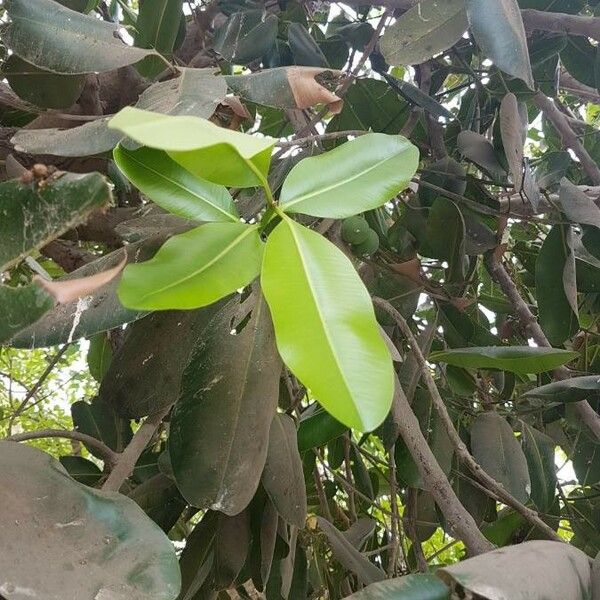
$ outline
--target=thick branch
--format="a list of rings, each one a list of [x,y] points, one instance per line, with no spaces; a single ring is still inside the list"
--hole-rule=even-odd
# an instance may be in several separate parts
[[[559,535],[542,520],[536,512],[526,507],[511,495],[503,486],[487,473],[483,469],[475,460],[460,437],[449,414],[416,339],[404,317],[388,302],[379,298],[373,298],[373,302],[388,313],[392,317],[399,328],[408,341],[419,366],[422,378],[425,383],[435,407],[458,457],[472,472],[476,477],[496,499],[512,508],[551,539],[558,541],[564,541]]]
[[[577,157],[586,173],[595,185],[600,185],[600,169],[579,140],[570,125],[566,117],[547,96],[539,91],[534,97],[534,101],[536,105],[546,116],[560,135],[565,145],[573,151]]]
[[[171,407],[170,406],[161,411],[148,417],[135,433],[131,441],[119,457],[114,467],[102,487],[103,490],[118,491],[126,480],[131,474],[141,454],[145,450],[165,416],[167,415]]]
[[[538,346],[545,347],[552,347],[536,319],[519,293],[515,284],[497,256],[492,251],[484,256],[484,263],[491,277],[500,287],[509,300],[522,326],[531,336]],[[592,432],[600,441],[600,416],[592,408],[586,400],[570,404],[579,418]],[[561,367],[552,372],[556,379],[567,379],[571,375],[565,367]]]
[[[81,442],[87,446],[96,449],[110,469],[117,461],[120,455],[112,450],[101,441],[89,435],[75,431],[55,429],[41,429],[43,430],[32,431],[16,434],[9,436],[4,440],[18,442],[36,439],[49,438],[62,438],[75,440]]]
[[[426,488],[432,496],[445,518],[454,536],[462,540],[472,556],[492,550],[493,546],[482,534],[473,518],[459,501],[446,476],[429,447],[414,413],[399,382],[397,380],[394,398],[395,407],[399,417],[399,427],[400,433],[418,469]]]
[[[526,31],[544,31],[584,36],[600,40],[600,18],[537,10],[533,9],[523,9],[521,13]]]

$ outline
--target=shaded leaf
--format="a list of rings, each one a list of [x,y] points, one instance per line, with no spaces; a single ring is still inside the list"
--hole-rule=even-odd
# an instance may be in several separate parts
[[[4,318],[0,320],[0,344],[7,343],[17,334],[25,328],[35,322],[54,306],[54,299],[36,285],[29,285],[21,287],[11,287],[0,284],[0,304],[3,308]]]
[[[582,485],[594,485],[600,481],[600,444],[584,435],[581,435],[578,439],[574,447],[572,458],[573,466],[578,482]]]
[[[182,494],[193,506],[214,508],[230,515],[237,514],[247,506],[257,488],[267,454],[269,429],[277,405],[280,370],[280,362],[274,343],[272,327],[265,303],[257,298],[250,320],[236,336],[231,334],[231,322],[238,305],[234,300],[223,308],[203,331],[200,344],[196,346],[183,376],[180,398],[172,412],[169,442],[169,451],[175,479]]]
[[[295,64],[299,65],[317,67],[329,67],[328,63],[323,53],[314,39],[303,25],[299,23],[294,22],[289,24],[288,29],[288,41]]]
[[[460,132],[457,139],[457,147],[461,154],[482,168],[492,176],[501,179],[505,178],[505,171],[498,159],[491,143],[482,135],[470,130],[465,130]]]
[[[257,226],[240,223],[208,223],[192,230],[172,237],[166,242],[151,260],[143,263],[130,265],[125,269],[118,291],[121,302],[127,307],[145,310],[176,309],[192,309],[208,305],[251,283],[259,275],[264,245],[260,237]]]
[[[156,52],[129,46],[122,41],[119,34],[119,26],[102,20],[73,11],[51,0],[10,0],[6,7],[11,20],[3,33],[3,40],[18,56],[41,68],[58,73],[77,74],[107,71],[135,63]]]
[[[306,491],[301,459],[298,450],[296,428],[293,420],[289,416],[282,414],[276,414],[271,424],[267,456],[262,477],[262,484],[278,512],[286,521],[300,529],[304,527],[306,519]]]
[[[563,178],[560,183],[560,189],[559,200],[562,210],[571,221],[584,225],[591,225],[600,228],[600,208],[581,190],[567,179]]]
[[[90,373],[97,382],[101,382],[109,368],[113,356],[113,352],[109,337],[104,334],[99,334],[91,338],[87,354],[87,362]]]
[[[502,99],[499,112],[501,137],[509,169],[515,189],[520,190],[522,185],[523,177],[523,160],[524,152],[523,147],[525,142],[526,132],[526,123],[524,124],[521,119],[518,102],[516,96],[512,93],[508,93]]]
[[[320,403],[340,422],[358,429],[371,430],[380,424],[389,410],[393,393],[393,364],[385,343],[379,333],[370,297],[348,259],[342,252],[318,234],[286,218],[271,233],[267,241],[261,278],[264,293],[273,317],[279,352],[287,365]],[[340,297],[345,299],[343,305],[337,301]]]
[[[309,415],[303,416],[300,422],[298,432],[298,447],[300,452],[303,453],[312,448],[322,446],[343,434],[349,428],[338,421],[325,410],[318,408]]]
[[[520,374],[538,373],[554,369],[579,356],[577,352],[553,348],[522,346],[492,346],[488,347],[481,347],[459,348],[431,353],[427,360],[434,362],[442,362],[459,367],[479,369],[479,368],[505,370]]]
[[[574,402],[590,398],[596,398],[600,397],[600,375],[589,375],[563,380],[556,381],[533,389],[528,391],[523,394],[524,397],[531,397],[540,398],[554,402]]]
[[[221,513],[218,517],[215,539],[215,557],[214,561],[215,585],[218,589],[225,589],[230,587],[235,581],[243,567],[249,550],[250,538],[249,514],[247,510],[232,517]]]
[[[72,478],[79,482],[88,486],[95,486],[102,477],[102,472],[95,463],[80,456],[62,456],[58,459],[60,463]]]
[[[180,586],[180,576],[174,549],[171,543],[155,524],[129,499],[116,493],[94,490],[69,478],[63,467],[48,455],[36,449],[13,442],[0,441],[0,477],[3,489],[11,491],[3,500],[5,512],[1,526],[5,550],[0,557],[0,570],[2,574],[2,594],[9,600],[24,598],[21,590],[27,589],[29,595],[55,600],[68,597],[84,600],[96,600],[103,595],[118,600],[176,600]],[[29,542],[34,538],[39,541],[35,545]]]
[[[525,456],[507,421],[496,413],[486,412],[477,416],[471,428],[471,447],[474,458],[489,475],[502,484],[505,489],[518,500],[523,503],[527,502],[531,488],[528,466]]]
[[[531,483],[531,498],[540,512],[547,513],[554,502],[556,491],[555,442],[545,434],[523,422],[522,442],[524,453],[527,460]]]
[[[393,599],[412,600],[450,600],[450,589],[435,575],[431,573],[420,573],[418,574],[412,574],[390,580],[378,582],[369,585],[360,591],[348,596],[346,600],[389,600]]]
[[[43,246],[66,231],[82,223],[93,210],[108,205],[112,199],[109,187],[104,177],[97,173],[82,175],[67,173],[37,189],[35,184],[25,184],[18,180],[12,180],[0,184],[0,238],[2,242],[0,249],[0,272],[6,271],[16,264],[32,251]]]
[[[464,0],[450,0],[443,2],[436,0],[423,0],[418,5],[414,6],[397,18],[393,25],[387,28],[380,42],[382,53],[387,62],[393,65],[410,65],[423,63],[438,53],[451,47],[460,40],[468,25]]]

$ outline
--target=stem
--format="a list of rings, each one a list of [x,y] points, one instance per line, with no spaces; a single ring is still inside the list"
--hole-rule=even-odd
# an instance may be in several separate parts
[[[516,499],[497,481],[483,470],[470,453],[459,435],[449,414],[418,344],[408,324],[402,315],[388,302],[380,298],[374,297],[373,302],[388,313],[392,317],[410,345],[421,371],[421,376],[430,394],[433,403],[441,419],[458,457],[471,471],[476,477],[496,499],[511,507],[533,525],[540,529],[550,539],[557,541],[565,541],[539,517],[538,513],[522,504]]]
[[[18,442],[37,439],[48,438],[62,438],[75,440],[81,442],[87,446],[95,449],[101,455],[107,466],[110,470],[116,464],[119,459],[120,455],[111,449],[98,439],[83,433],[69,430],[53,429],[41,429],[41,430],[26,432],[12,435],[3,439],[10,441]]]
[[[118,491],[126,480],[131,474],[140,456],[147,446],[165,417],[170,410],[171,406],[168,407],[148,417],[136,432],[131,441],[119,457],[114,467],[102,487],[103,490]]]

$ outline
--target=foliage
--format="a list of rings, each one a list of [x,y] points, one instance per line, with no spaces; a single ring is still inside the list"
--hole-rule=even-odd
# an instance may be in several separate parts
[[[4,0],[0,108],[4,168],[0,185],[0,436],[0,482],[9,495],[0,522],[0,597],[155,598],[186,600],[234,596],[287,600],[315,598],[530,598],[600,600],[600,543],[600,210],[599,79],[600,8],[593,0],[420,0],[333,3],[151,0]]]

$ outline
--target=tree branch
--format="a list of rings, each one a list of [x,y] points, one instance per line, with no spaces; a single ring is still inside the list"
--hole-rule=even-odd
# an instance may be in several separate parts
[[[416,339],[404,317],[388,302],[380,298],[374,297],[373,302],[388,313],[392,318],[408,341],[421,371],[421,377],[425,383],[435,407],[458,457],[472,472],[476,477],[493,495],[498,500],[512,508],[551,539],[558,541],[565,541],[539,517],[538,513],[528,508],[517,500],[498,482],[481,468],[469,452],[466,446],[460,437],[449,414]]]
[[[600,18],[537,10],[533,9],[522,9],[521,14],[526,31],[544,31],[589,37],[600,41]]]
[[[41,429],[41,430],[25,432],[9,436],[3,439],[10,441],[18,442],[36,439],[51,438],[62,438],[75,440],[95,449],[102,457],[110,470],[118,460],[120,455],[111,449],[98,439],[83,433],[69,430],[51,429]]]
[[[522,326],[531,336],[538,346],[545,347],[552,347],[536,319],[519,293],[515,284],[497,256],[491,251],[484,256],[484,263],[490,276],[500,287],[509,300]],[[598,440],[600,440],[600,416],[592,408],[586,400],[570,404],[580,420],[591,430]],[[553,371],[554,378],[561,380],[570,378],[570,372],[564,367],[560,367]]]
[[[534,103],[546,116],[558,132],[566,146],[570,148],[576,155],[586,173],[595,185],[600,185],[600,169],[596,163],[591,157],[572,129],[566,117],[547,96],[539,91],[534,97]]]
[[[131,474],[141,454],[145,450],[164,418],[170,410],[171,406],[168,407],[148,417],[135,433],[131,441],[120,455],[110,474],[102,486],[102,490],[118,491],[126,480]]]

